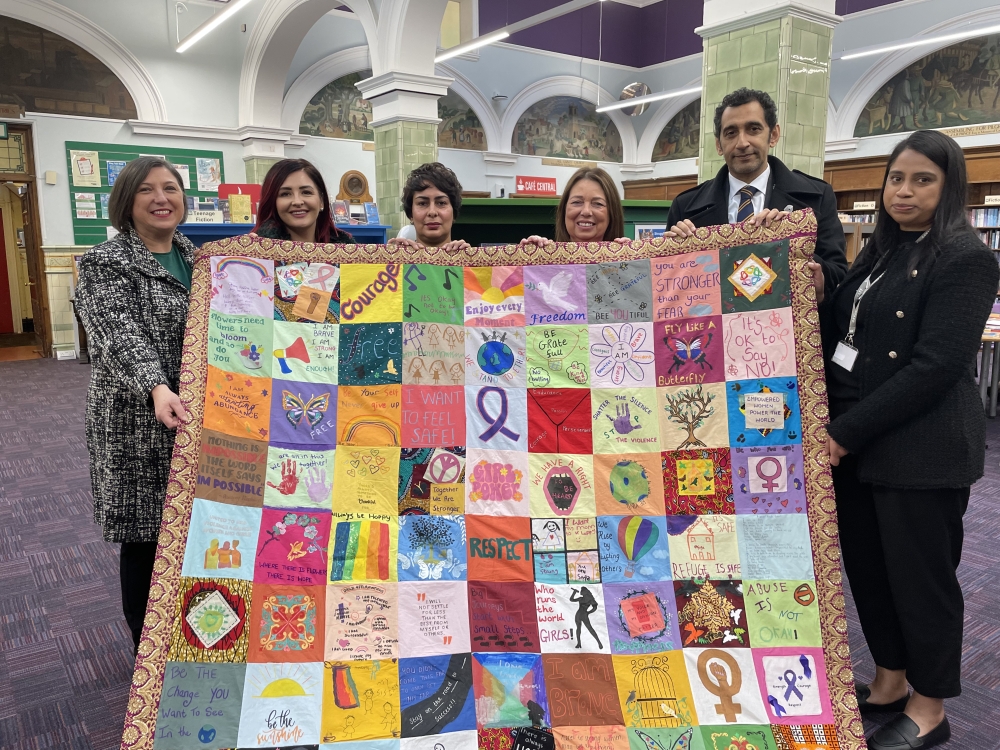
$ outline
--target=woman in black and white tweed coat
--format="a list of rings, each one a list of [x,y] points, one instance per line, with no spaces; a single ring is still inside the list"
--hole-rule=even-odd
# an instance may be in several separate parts
[[[76,299],[90,345],[92,372],[87,404],[86,427],[96,522],[103,527],[104,540],[122,544],[120,570],[124,613],[138,649],[148,596],[176,428],[187,416],[176,394],[187,314],[194,245],[175,229],[187,213],[181,178],[172,166],[157,157],[141,157],[125,165],[111,192],[109,211],[112,223],[122,233],[88,251],[81,260]]]

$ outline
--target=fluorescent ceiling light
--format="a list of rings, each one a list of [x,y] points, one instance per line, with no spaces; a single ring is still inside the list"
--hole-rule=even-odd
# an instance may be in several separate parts
[[[884,45],[878,45],[859,49],[849,52],[834,53],[832,60],[849,60],[924,45],[935,44],[943,42],[954,41],[1000,32],[1000,25],[968,29],[958,32],[928,37],[918,37],[896,43]]]
[[[664,100],[694,93],[700,93],[702,90],[701,86],[675,90],[622,100],[596,108],[596,112],[601,113],[613,110],[622,109],[652,102]]]
[[[572,0],[540,13],[508,25],[496,31],[474,39],[469,42],[451,48],[443,52],[435,58],[435,63],[442,62],[472,50],[487,46],[525,29],[535,26],[595,4],[605,0]]]
[[[435,58],[434,62],[439,63],[478,48],[484,47],[509,37],[510,33],[505,30],[501,30],[476,38],[469,42],[455,46],[439,55]]]
[[[200,26],[183,40],[179,44],[175,50],[179,53],[183,53],[214,30],[226,20],[249,3],[252,0],[233,0],[225,9],[213,16]]]

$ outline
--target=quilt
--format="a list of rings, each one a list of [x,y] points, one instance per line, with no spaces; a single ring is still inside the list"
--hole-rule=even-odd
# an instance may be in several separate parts
[[[806,210],[769,229],[722,225],[682,241],[408,252],[385,246],[314,246],[243,236],[205,245],[196,257],[179,392],[193,419],[178,431],[145,630],[138,656],[122,744],[124,750],[315,748],[346,750],[854,750],[865,746],[848,653],[831,478],[823,451],[827,406],[815,297],[806,263],[815,245],[816,219]]]

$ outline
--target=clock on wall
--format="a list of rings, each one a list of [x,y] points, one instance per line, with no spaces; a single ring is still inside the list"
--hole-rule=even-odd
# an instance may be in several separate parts
[[[373,199],[369,191],[367,179],[362,172],[354,170],[350,170],[343,175],[340,182],[340,190],[337,196],[337,200],[347,200],[352,203],[358,203],[373,202]]]

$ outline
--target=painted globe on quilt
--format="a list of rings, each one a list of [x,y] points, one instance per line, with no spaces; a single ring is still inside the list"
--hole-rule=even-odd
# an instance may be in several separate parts
[[[204,744],[212,743],[216,736],[216,731],[214,727],[206,725],[199,730],[198,737],[200,742]]]
[[[481,346],[477,355],[477,363],[484,372],[490,375],[501,375],[510,370],[514,363],[514,356],[512,350],[504,341],[488,341]]]
[[[649,495],[650,488],[648,478],[644,467],[635,461],[620,461],[612,469],[609,476],[610,490],[613,497],[622,504],[630,506],[640,503]]]

